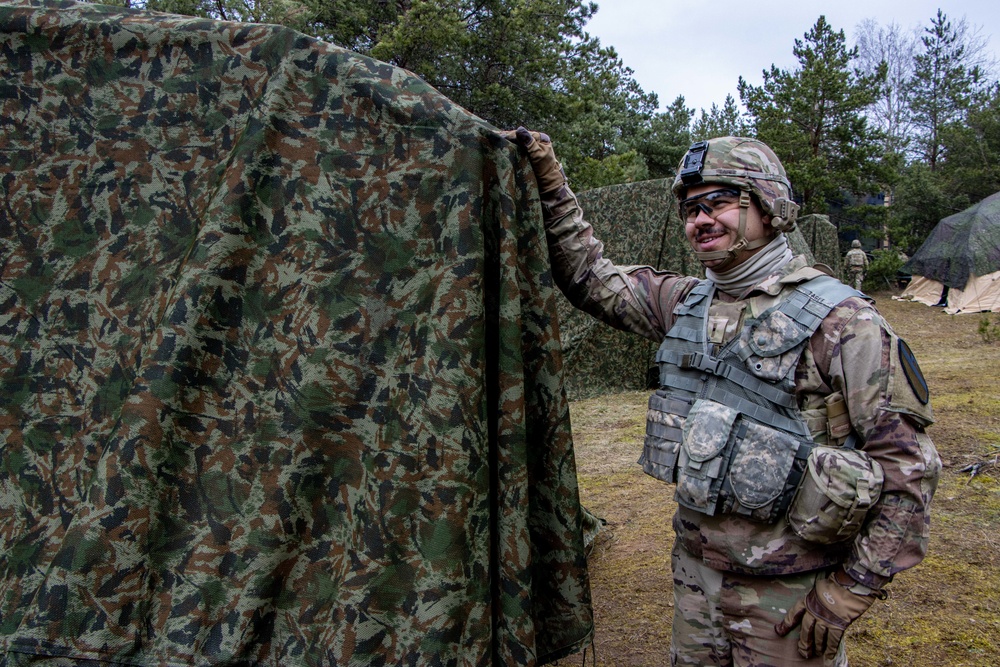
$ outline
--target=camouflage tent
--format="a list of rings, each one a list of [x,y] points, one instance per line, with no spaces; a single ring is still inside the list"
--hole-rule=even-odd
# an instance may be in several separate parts
[[[701,267],[685,240],[668,178],[599,188],[580,193],[578,197],[588,219],[605,245],[605,255],[617,263],[625,265],[647,265],[680,273],[699,272]],[[645,388],[647,372],[657,345],[642,338],[607,327],[588,315],[576,309],[560,293],[559,298],[560,331],[567,369],[566,380],[568,392],[573,399],[620,391]]]
[[[686,241],[671,188],[672,179],[661,179],[592,189],[579,194],[578,199],[597,235],[605,245],[604,255],[621,265],[645,265],[686,275],[704,276],[703,269]],[[560,294],[559,299],[560,331],[566,363],[566,385],[571,398],[581,398],[627,390],[639,390],[647,387],[649,370],[652,366],[657,344],[632,334],[624,333],[606,326],[574,307]],[[813,257],[811,250],[801,232],[796,230],[788,235],[793,252]]]
[[[0,663],[7,665],[537,665],[581,648],[591,637],[592,621],[572,446],[537,191],[527,163],[488,126],[407,73],[281,28],[195,20],[80,3],[0,2],[0,296]]]
[[[934,279],[951,288],[962,289],[972,275],[981,276],[1000,270],[1000,193],[996,193],[963,211],[942,219],[935,227],[930,235],[903,268],[905,272]]]
[[[834,276],[841,276],[842,262],[837,229],[827,215],[812,214],[801,217],[798,221],[796,229],[813,256],[815,262],[824,264],[832,269]]]
[[[938,304],[947,287],[945,310],[950,313],[991,311],[1000,312],[1000,193],[996,193],[965,210],[943,219],[935,226],[930,235],[902,269],[914,277],[902,295],[904,299],[910,298],[932,305]]]

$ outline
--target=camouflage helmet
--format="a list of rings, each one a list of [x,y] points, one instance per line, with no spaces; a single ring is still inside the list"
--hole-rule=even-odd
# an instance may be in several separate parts
[[[861,244],[860,240],[856,239],[855,238],[852,242],[851,247],[855,249],[859,249],[862,247]]]
[[[688,187],[704,183],[714,183],[731,186],[744,191],[749,190],[756,198],[764,212],[772,217],[771,225],[778,231],[792,231],[799,206],[791,201],[792,195],[790,182],[778,157],[767,145],[757,139],[727,136],[693,143],[680,162],[672,189],[679,202],[683,199]]]

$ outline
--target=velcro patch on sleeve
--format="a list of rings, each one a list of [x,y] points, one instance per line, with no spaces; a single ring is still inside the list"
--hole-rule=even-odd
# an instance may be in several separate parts
[[[921,404],[927,405],[929,401],[929,388],[912,351],[902,338],[898,339],[898,354],[900,361],[900,366],[914,394]]]

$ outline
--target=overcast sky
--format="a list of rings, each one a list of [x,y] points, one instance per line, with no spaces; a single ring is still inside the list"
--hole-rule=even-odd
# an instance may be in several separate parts
[[[832,0],[824,3],[811,0],[775,0],[770,2],[674,0],[598,0],[599,11],[585,29],[605,46],[613,46],[645,91],[658,93],[661,109],[671,103],[679,94],[684,95],[687,106],[699,112],[715,103],[721,107],[728,93],[738,101],[737,81],[740,74],[754,86],[762,83],[761,72],[773,64],[790,71],[799,66],[792,52],[795,39],[802,39],[822,13],[834,30],[844,30],[849,48],[854,45],[857,24],[868,17],[886,26],[894,22],[905,28],[929,26],[939,7],[952,21],[965,17],[970,26],[980,26],[982,36],[989,38],[989,48],[996,58],[1000,51],[1000,0],[960,0],[949,2],[921,0]]]

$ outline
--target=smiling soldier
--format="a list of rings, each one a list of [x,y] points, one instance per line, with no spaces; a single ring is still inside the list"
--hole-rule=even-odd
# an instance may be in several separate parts
[[[706,280],[635,266],[617,266],[603,256],[603,246],[586,220],[545,135],[520,128],[506,135],[525,149],[538,180],[553,276],[571,303],[610,325],[658,341],[659,388],[650,398],[641,464],[648,474],[675,485],[674,607],[671,664],[745,666],[846,665],[843,632],[876,601],[896,574],[921,562],[927,548],[930,504],[941,466],[925,427],[932,422],[927,385],[907,344],[898,338],[867,297],[792,254],[784,233],[793,229],[798,211],[783,166],[770,148],[756,139],[723,137],[693,144],[682,160],[673,186],[688,242],[706,269]]]

